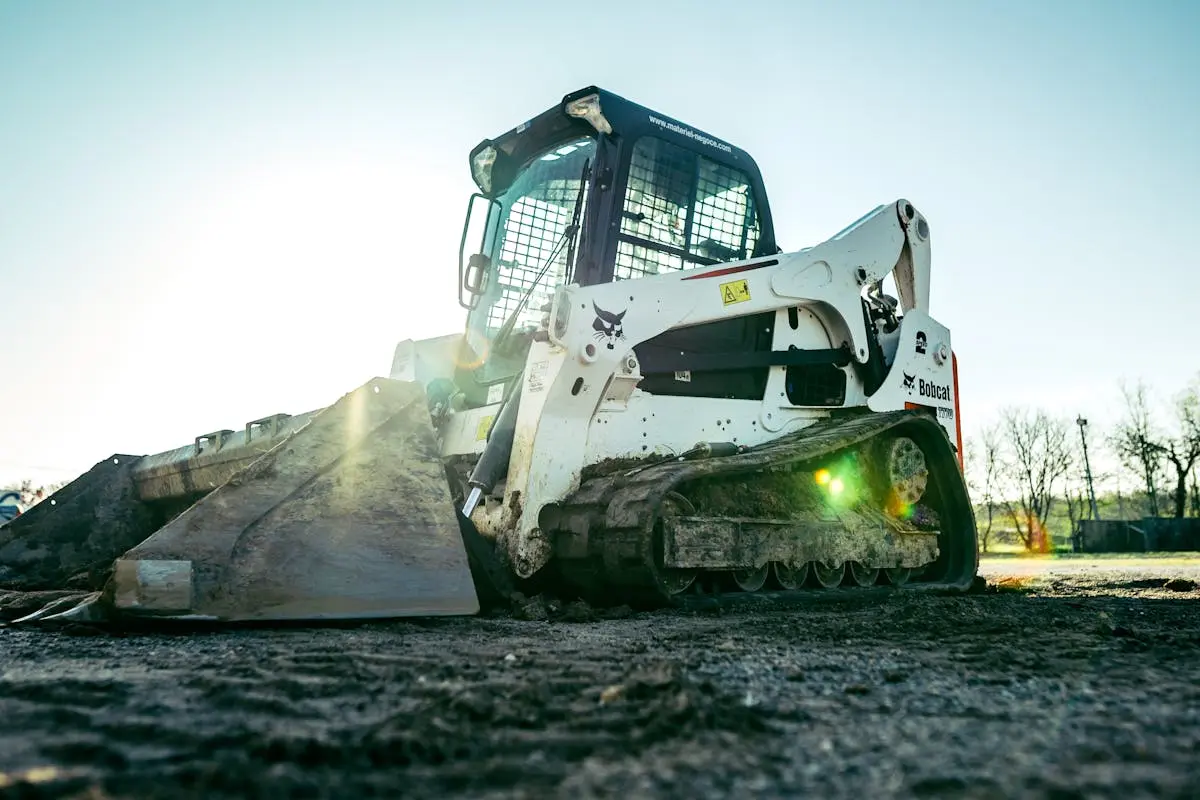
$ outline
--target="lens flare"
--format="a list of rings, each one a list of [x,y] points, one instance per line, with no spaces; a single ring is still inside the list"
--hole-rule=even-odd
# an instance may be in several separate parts
[[[490,342],[484,337],[474,331],[468,331],[464,336],[455,359],[455,365],[461,369],[476,369],[484,364],[489,354]]]
[[[824,486],[830,484],[832,477],[830,471],[823,468],[816,471],[815,475],[815,479],[818,484]]]
[[[843,481],[839,478],[833,478],[829,483],[829,491],[835,496],[841,495],[845,488]]]
[[[902,520],[909,520],[913,517],[914,507],[912,504],[906,502],[898,496],[897,492],[894,489],[889,492],[885,505],[886,512],[895,517]]]

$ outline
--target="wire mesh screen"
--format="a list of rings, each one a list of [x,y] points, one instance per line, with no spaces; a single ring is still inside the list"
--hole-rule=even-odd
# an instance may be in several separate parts
[[[682,256],[643,245],[639,245],[623,240],[618,242],[618,246],[614,274],[616,281],[683,269],[684,265]]]
[[[497,330],[512,315],[531,286],[536,285],[517,317],[516,328],[537,324],[542,314],[541,307],[550,300],[556,285],[562,282],[566,274],[569,246],[561,240],[574,215],[576,200],[581,190],[581,176],[583,165],[591,152],[591,140],[585,140],[547,154],[532,165],[514,196],[502,222],[502,239],[497,260],[498,297],[487,312],[488,329]],[[553,259],[540,281],[538,276],[553,254]]]
[[[751,257],[758,235],[758,226],[747,178],[739,171],[657,138],[644,137],[636,143],[632,157],[614,273],[614,280],[630,279],[698,265]]]
[[[685,248],[685,228],[688,205],[693,193],[695,159],[691,153],[657,139],[643,138],[637,143],[632,157],[621,229],[622,233],[653,243],[664,244],[677,249]]]
[[[758,227],[755,220],[748,183],[744,175],[736,169],[700,157],[697,196],[692,223],[689,251],[720,261],[738,260],[751,257],[757,241]]]

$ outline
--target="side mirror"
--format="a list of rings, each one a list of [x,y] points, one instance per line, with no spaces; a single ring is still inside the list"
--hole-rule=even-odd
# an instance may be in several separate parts
[[[499,214],[493,215],[493,207],[500,209],[499,202],[474,192],[469,200],[460,243],[459,260],[459,302],[462,307],[470,310],[476,307],[480,295],[486,290],[490,264],[490,259],[485,253],[490,226],[499,221]],[[470,256],[468,261],[464,264],[464,258],[469,238],[478,242],[478,252]],[[486,204],[486,210],[481,214],[475,214],[476,206],[481,202]]]

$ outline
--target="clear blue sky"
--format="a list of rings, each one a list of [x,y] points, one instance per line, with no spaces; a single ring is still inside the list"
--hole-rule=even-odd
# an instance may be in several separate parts
[[[75,2],[8,0],[0,3],[0,333],[5,369],[0,386],[0,482],[45,468],[69,478],[113,452],[151,453],[183,444],[199,434],[279,411],[296,413],[325,405],[375,375],[386,375],[396,341],[455,332],[463,321],[454,297],[458,238],[470,184],[466,155],[473,145],[549,107],[568,91],[595,83],[738,144],[754,154],[766,177],[780,242],[788,250],[816,243],[879,203],[906,196],[928,215],[934,235],[933,314],[951,327],[961,366],[963,413],[969,432],[1011,402],[1111,420],[1123,376],[1174,392],[1200,365],[1193,316],[1200,306],[1196,186],[1200,183],[1200,3],[1180,2],[738,2],[703,7],[693,2],[528,3],[272,2]]]

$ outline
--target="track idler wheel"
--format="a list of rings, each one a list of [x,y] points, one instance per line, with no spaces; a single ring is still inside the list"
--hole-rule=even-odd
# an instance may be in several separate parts
[[[654,550],[649,561],[656,588],[664,595],[668,597],[680,594],[690,588],[697,578],[699,570],[695,569],[667,568],[663,567],[663,550],[661,525],[656,525],[654,533]],[[683,496],[671,491],[664,498],[660,505],[659,519],[674,516],[691,516],[695,514],[694,506]]]
[[[876,466],[874,470],[879,487],[885,499],[885,509],[894,516],[902,516],[924,497],[929,484],[929,467],[924,453],[917,442],[907,436],[887,436],[875,446]]]
[[[914,575],[914,571],[912,568],[899,567],[895,568],[889,568],[884,571],[890,583],[894,586],[898,587],[907,584]]]

